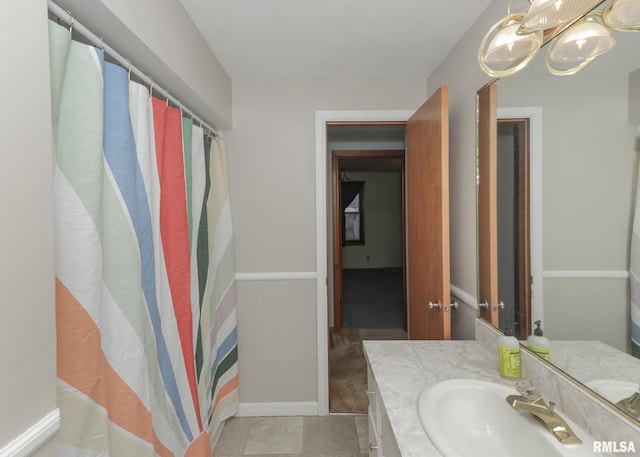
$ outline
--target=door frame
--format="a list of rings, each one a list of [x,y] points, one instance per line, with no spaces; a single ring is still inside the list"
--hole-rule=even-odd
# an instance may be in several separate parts
[[[328,169],[327,124],[335,122],[369,123],[374,122],[406,122],[416,110],[347,110],[343,111],[315,111],[315,132],[316,218],[316,299],[317,321],[318,395],[318,415],[329,415],[329,329],[328,320],[329,302],[328,283],[329,285],[328,266],[329,253],[331,248],[328,236],[328,212],[330,211],[327,190],[329,185],[328,178],[330,174]]]
[[[497,119],[518,119],[525,118],[529,119],[529,153],[530,173],[529,177],[530,185],[530,261],[532,281],[531,296],[531,323],[540,320],[544,322],[543,307],[543,298],[544,286],[543,269],[542,194],[542,107],[532,106],[528,107],[497,107]]]
[[[341,300],[343,290],[342,269],[343,271],[342,252],[343,247],[342,243],[343,231],[341,204],[340,175],[340,160],[345,159],[372,159],[397,158],[401,159],[401,204],[402,258],[403,312],[403,328],[407,330],[406,267],[406,241],[405,212],[406,208],[405,191],[405,164],[406,148],[402,150],[395,149],[365,150],[334,150],[331,154],[331,178],[332,192],[331,205],[332,217],[331,238],[332,242],[333,292],[333,332],[339,332],[342,327],[342,304]],[[367,122],[366,125],[389,125],[389,122]],[[328,125],[353,125],[353,123],[336,122],[329,122]],[[394,122],[394,124],[407,125],[403,122]]]

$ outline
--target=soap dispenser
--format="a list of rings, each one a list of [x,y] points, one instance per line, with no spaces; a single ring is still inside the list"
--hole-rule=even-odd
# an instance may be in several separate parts
[[[533,334],[527,340],[527,347],[535,353],[546,360],[551,362],[551,349],[549,340],[543,336],[543,332],[541,328],[541,320],[534,321],[536,328]]]
[[[521,370],[520,347],[518,340],[513,336],[515,323],[508,323],[503,335],[500,336],[498,340],[498,364],[499,374],[503,377],[509,379],[516,379],[521,377]]]

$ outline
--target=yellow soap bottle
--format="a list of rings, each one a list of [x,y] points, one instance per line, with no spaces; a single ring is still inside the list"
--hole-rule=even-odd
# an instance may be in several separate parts
[[[533,335],[529,336],[527,340],[527,347],[535,353],[546,360],[551,362],[551,349],[549,340],[543,336],[543,332],[541,328],[541,320],[535,321],[536,328]]]
[[[521,377],[521,369],[520,346],[518,341],[513,335],[513,326],[516,323],[509,323],[504,331],[504,334],[499,337],[498,342],[498,364],[499,374],[503,377],[509,379],[516,379]]]

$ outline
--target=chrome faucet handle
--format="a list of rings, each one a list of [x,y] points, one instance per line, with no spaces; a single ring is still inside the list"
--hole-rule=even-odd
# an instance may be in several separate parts
[[[516,390],[524,397],[530,402],[533,397],[540,396],[536,391],[532,379],[527,378],[522,378],[517,381],[516,386]]]
[[[552,401],[548,404],[540,392],[536,390],[534,384],[532,380],[528,378],[522,378],[517,381],[516,385],[516,389],[524,399],[528,402],[553,410],[553,406],[555,406]]]
[[[532,380],[528,378],[522,378],[518,380],[516,384],[516,388],[520,394],[525,395],[532,393],[534,390],[534,385]]]

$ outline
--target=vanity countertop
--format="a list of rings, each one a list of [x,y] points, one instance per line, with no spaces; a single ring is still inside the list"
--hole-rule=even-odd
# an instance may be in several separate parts
[[[496,363],[496,356],[474,341],[363,341],[364,351],[370,366],[399,448],[403,457],[441,456],[428,437],[421,424],[417,410],[417,400],[423,389],[444,380],[456,378],[477,379],[514,386],[514,382],[501,378],[498,373]]]
[[[553,364],[580,382],[585,383],[596,380],[607,379],[623,380],[636,383],[640,382],[640,359],[619,350],[599,341],[557,341],[551,340],[551,359]]]

